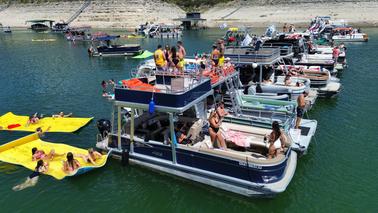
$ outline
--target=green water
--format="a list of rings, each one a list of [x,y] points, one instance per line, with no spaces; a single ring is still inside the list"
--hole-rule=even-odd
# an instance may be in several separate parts
[[[371,38],[368,43],[347,44],[349,68],[342,73],[341,78],[343,89],[338,98],[330,100],[320,100],[309,114],[310,118],[318,120],[318,129],[308,154],[299,159],[295,175],[287,190],[273,199],[251,199],[166,175],[157,173],[138,167],[122,167],[118,160],[111,160],[105,167],[81,176],[61,181],[43,175],[36,186],[19,192],[13,192],[11,188],[25,179],[31,172],[22,167],[0,163],[0,212],[103,212],[107,211],[138,212],[377,212],[378,185],[375,181],[378,176],[377,168],[378,164],[376,138],[375,133],[377,129],[378,83],[377,63],[378,49],[378,29],[365,29]],[[71,112],[78,116],[93,116],[97,119],[109,118],[111,105],[101,97],[100,81],[112,78],[118,80],[127,78],[131,69],[135,68],[140,61],[121,58],[88,58],[86,49],[88,44],[80,43],[73,44],[64,40],[61,35],[47,34],[39,34],[23,31],[8,35],[0,34],[0,113],[12,112],[20,114],[42,113]],[[94,146],[96,131],[94,121],[76,134],[47,134],[47,140],[65,143],[84,148]],[[192,55],[196,50],[200,52],[209,50],[212,42],[223,33],[219,31],[186,32],[184,39],[188,54]],[[0,132],[0,144],[4,143],[28,134],[20,132]],[[140,42],[145,49],[153,50],[161,40],[146,39],[144,40],[123,40],[129,43]],[[32,39],[45,39],[54,38],[56,42],[32,42]]]

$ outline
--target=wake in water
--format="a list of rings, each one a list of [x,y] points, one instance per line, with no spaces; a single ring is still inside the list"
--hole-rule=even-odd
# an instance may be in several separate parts
[[[28,176],[25,182],[20,184],[13,187],[12,190],[16,191],[20,191],[26,188],[32,187],[35,186],[38,182],[39,177],[37,176],[38,177],[30,178]]]

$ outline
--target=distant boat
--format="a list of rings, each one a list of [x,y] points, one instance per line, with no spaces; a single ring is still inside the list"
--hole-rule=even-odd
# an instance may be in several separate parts
[[[5,26],[7,27],[3,27],[3,32],[6,33],[12,33],[10,26]]]
[[[139,44],[133,44],[121,45],[111,44],[111,41],[116,39],[120,37],[121,36],[114,36],[109,35],[101,37],[97,37],[92,40],[96,41],[100,41],[100,45],[98,46],[92,45],[92,47],[88,49],[89,54],[92,56],[134,56],[142,54],[143,52]]]

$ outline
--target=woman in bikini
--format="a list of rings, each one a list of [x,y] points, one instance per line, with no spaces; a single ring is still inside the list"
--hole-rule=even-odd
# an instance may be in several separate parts
[[[227,148],[225,141],[219,130],[220,126],[220,120],[216,111],[215,111],[210,114],[209,121],[210,126],[209,130],[211,141],[213,144],[214,145],[217,140],[217,147],[220,147],[218,148],[226,150]]]
[[[71,173],[78,169],[81,166],[79,162],[75,159],[74,158],[73,154],[70,152],[68,152],[67,155],[67,160],[65,161],[63,161],[63,171],[66,173]]]
[[[37,163],[37,165],[32,173],[29,175],[24,183],[17,185],[12,188],[15,191],[19,191],[29,187],[35,186],[37,184],[39,177],[41,173],[46,173],[48,170],[48,165],[47,161],[46,164],[43,160],[39,160]]]
[[[33,148],[32,149],[32,159],[33,161],[40,160],[51,160],[55,157],[57,156],[61,156],[65,154],[59,154],[55,153],[55,150],[53,149],[52,148],[48,154],[46,154],[43,150],[39,150],[35,147]]]
[[[272,124],[272,131],[269,136],[268,134],[266,137],[268,137],[269,146],[268,159],[270,159],[276,157],[278,153],[283,152],[284,150],[286,138],[284,133],[283,132],[280,128],[279,123],[276,121],[275,120]]]
[[[83,154],[75,154],[75,157],[79,157],[83,159],[85,162],[90,163],[95,165],[96,160],[100,159],[102,158],[102,154],[96,151],[92,148],[90,148],[89,150],[88,148],[88,153],[87,155]]]

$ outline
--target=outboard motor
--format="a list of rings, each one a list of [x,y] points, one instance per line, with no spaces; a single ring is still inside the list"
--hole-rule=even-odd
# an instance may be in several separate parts
[[[111,130],[111,122],[109,120],[103,119],[101,119],[97,121],[97,126],[98,130],[102,137],[103,138],[105,138]]]

